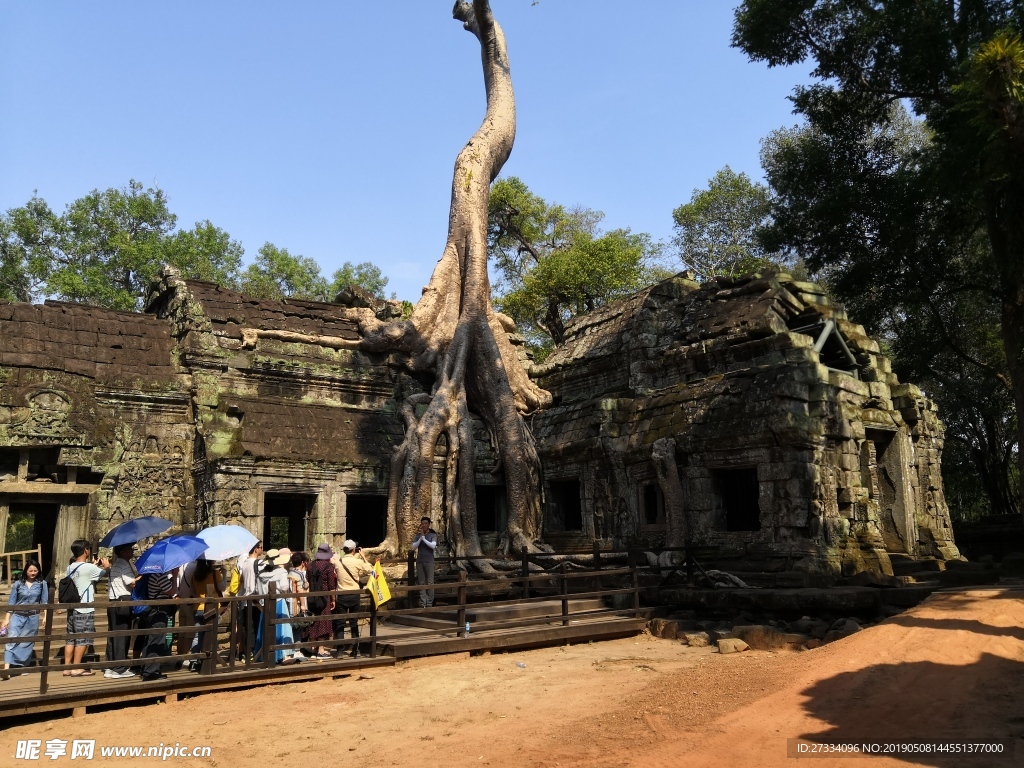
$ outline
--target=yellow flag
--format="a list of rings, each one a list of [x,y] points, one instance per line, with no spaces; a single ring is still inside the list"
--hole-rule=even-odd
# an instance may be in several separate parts
[[[370,592],[376,608],[391,599],[391,593],[384,573],[378,559],[373,566],[373,571],[366,587]]]

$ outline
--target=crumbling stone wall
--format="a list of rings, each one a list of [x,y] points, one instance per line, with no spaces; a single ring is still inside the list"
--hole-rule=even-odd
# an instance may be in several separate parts
[[[532,372],[540,384],[555,394],[555,406],[535,418],[534,426],[546,468],[556,472],[568,461],[587,463],[591,477],[582,479],[594,501],[586,527],[608,542],[659,545],[671,535],[666,525],[644,525],[651,519],[641,500],[652,475],[651,454],[654,441],[672,437],[693,542],[714,546],[734,561],[781,558],[810,581],[825,581],[866,569],[892,574],[890,555],[956,558],[939,474],[942,434],[934,406],[914,387],[900,383],[874,340],[830,303],[819,287],[782,274],[740,279],[721,278],[701,286],[681,275],[580,319],[570,327],[568,341]],[[753,530],[730,530],[726,483],[746,477],[755,487],[759,521]]]

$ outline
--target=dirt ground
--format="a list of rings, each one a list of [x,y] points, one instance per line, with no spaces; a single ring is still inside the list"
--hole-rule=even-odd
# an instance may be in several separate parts
[[[278,685],[202,696],[171,704],[150,705],[14,726],[0,734],[0,755],[14,755],[18,739],[97,739],[97,745],[187,744],[212,746],[212,758],[168,758],[167,763],[245,768],[285,765],[562,767],[789,766],[787,739],[839,742],[936,740],[971,741],[1011,739],[1016,758],[871,758],[874,765],[1024,765],[1024,591],[973,590],[936,595],[919,607],[834,643],[806,652],[748,652],[726,655],[648,636],[608,642],[475,657],[437,657],[366,672],[364,677]],[[852,765],[847,757],[812,759],[811,766]],[[157,765],[162,761],[142,758],[125,761],[141,765]],[[101,759],[97,751],[93,764],[115,764],[123,760]],[[31,765],[28,761],[0,759],[2,765]],[[71,762],[67,756],[45,763]]]

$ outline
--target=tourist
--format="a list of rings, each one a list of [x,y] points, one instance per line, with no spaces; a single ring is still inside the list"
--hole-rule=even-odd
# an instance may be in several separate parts
[[[438,542],[436,533],[431,527],[431,520],[427,517],[422,517],[420,525],[420,532],[412,544],[412,549],[416,550],[416,576],[418,585],[434,585],[435,551]],[[434,596],[433,588],[419,591],[419,600],[421,608],[427,608],[433,606]]]
[[[170,654],[165,631],[146,635],[143,653],[143,659],[151,660],[143,666],[141,678],[144,681],[153,681],[166,678],[162,671],[162,665],[159,659]],[[175,587],[166,573],[144,575],[141,585],[141,590],[147,600],[161,600],[174,597]],[[166,629],[169,623],[169,616],[174,610],[173,606],[148,606],[138,618],[139,629]]]
[[[110,569],[108,598],[111,603],[130,600],[135,585],[139,578],[131,561],[135,550],[134,542],[115,546],[113,552],[115,558]],[[129,631],[133,624],[133,610],[129,607],[118,607],[113,605],[107,608],[108,630],[113,631]],[[107,638],[106,655],[107,661],[127,661],[130,635]],[[104,678],[128,678],[136,676],[126,664],[104,669]]]
[[[314,559],[307,570],[307,578],[310,592],[334,592],[338,587],[338,578],[333,560],[335,556],[331,546],[323,542],[318,548]],[[330,617],[335,608],[334,596],[316,596],[307,598],[307,602],[311,615],[319,617]],[[320,618],[311,624],[307,631],[309,642],[332,638],[332,621],[328,618]],[[330,647],[325,645],[314,648],[318,659],[331,659]]]
[[[33,559],[24,564],[21,575],[12,585],[8,603],[9,607],[0,625],[0,634],[6,634],[8,639],[4,656],[4,671],[0,679],[8,679],[10,669],[29,666],[33,653],[34,641],[22,642],[10,642],[19,637],[31,637],[38,634],[40,619],[40,606],[46,605],[49,599],[47,585],[41,577],[40,564]]]
[[[172,580],[172,585],[176,582],[175,595],[181,599],[186,599],[196,596],[194,589],[194,574],[196,566],[196,560],[174,569],[175,576]],[[192,643],[192,633],[181,631],[176,634],[175,642],[176,654],[181,655],[188,653]],[[177,625],[182,628],[194,626],[195,620],[195,612],[192,606],[185,606],[177,614]]]
[[[342,594],[337,597],[335,614],[359,613],[361,590],[373,572],[373,568],[366,560],[356,542],[350,539],[344,542],[342,556],[336,560],[339,590],[355,590],[355,594]],[[334,621],[334,640],[344,639],[344,625],[346,620]],[[347,620],[350,627],[351,639],[358,641],[359,636],[358,619],[353,617]],[[352,644],[351,656],[357,659],[360,655],[360,648],[357,641]]]
[[[66,574],[73,582],[78,592],[80,603],[92,603],[95,596],[95,585],[109,570],[109,560],[99,559],[97,564],[93,562],[90,542],[80,538],[72,543],[71,548],[73,559],[67,568]],[[94,608],[87,606],[68,610],[67,625],[67,635],[77,635],[67,640],[64,649],[64,665],[81,664],[86,650],[92,643],[92,636],[95,632],[95,623]],[[63,676],[86,676],[95,674],[93,670],[64,670]]]
[[[271,606],[265,603],[264,610],[269,611],[273,609],[275,618],[287,620],[293,617],[290,607],[291,582],[285,566],[291,563],[291,552],[285,548],[281,550],[270,550],[266,553],[257,577],[258,592],[263,595],[268,595],[272,584],[276,592],[275,605]],[[275,663],[287,664],[305,660],[304,656],[295,648],[280,649],[280,646],[294,644],[293,628],[290,622],[274,623]],[[262,650],[264,638],[262,625],[257,631],[257,651]]]
[[[292,594],[297,596],[292,599],[292,613],[296,616],[306,616],[308,610],[306,598],[302,596],[308,591],[307,570],[310,557],[304,552],[296,552],[291,555],[290,566],[288,572],[288,577],[291,584],[290,590]]]
[[[203,558],[196,560],[192,583],[193,597],[204,598],[213,596],[222,597],[222,590],[215,569],[210,561]],[[202,627],[205,623],[206,600],[193,605],[193,625]],[[198,631],[193,635],[189,652],[193,654],[198,653],[201,649],[201,640],[205,632]],[[193,671],[198,671],[200,667],[199,659],[194,659],[189,662],[189,668]],[[189,613],[186,609],[183,613]]]
[[[237,629],[238,639],[238,648],[236,652],[239,657],[245,657],[248,653],[251,641],[255,638],[256,627],[260,626],[261,611],[259,600],[247,600],[240,603],[238,614],[239,620]],[[256,565],[263,552],[262,541],[257,541],[247,555],[239,559],[238,566],[240,581],[239,595],[248,597],[257,595]]]

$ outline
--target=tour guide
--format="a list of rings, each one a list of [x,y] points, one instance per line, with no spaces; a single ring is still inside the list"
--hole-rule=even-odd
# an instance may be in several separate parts
[[[431,527],[431,520],[427,517],[422,517],[420,527],[420,533],[412,543],[412,547],[417,552],[416,563],[417,585],[434,585],[435,551],[437,544],[437,534]],[[434,599],[434,589],[420,590],[420,605],[424,608],[432,606]]]

